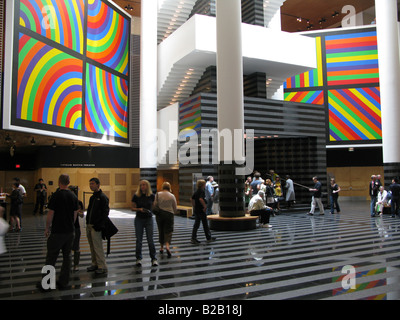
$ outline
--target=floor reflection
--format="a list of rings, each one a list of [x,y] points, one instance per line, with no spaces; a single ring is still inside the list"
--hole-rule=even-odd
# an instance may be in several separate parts
[[[197,246],[190,243],[193,220],[176,216],[172,245],[172,258],[158,254],[159,267],[151,267],[145,239],[143,248],[144,258],[142,267],[135,267],[135,244],[134,215],[128,210],[113,210],[110,216],[120,231],[111,241],[111,253],[107,260],[109,271],[107,275],[97,276],[93,273],[86,272],[86,267],[90,265],[90,253],[86,237],[85,220],[81,221],[82,232],[80,270],[71,274],[71,288],[43,293],[36,288],[45,259],[46,251],[46,240],[43,235],[46,216],[35,216],[24,212],[22,232],[7,233],[6,237],[7,253],[0,256],[0,299],[74,300],[97,299],[134,299],[141,300],[164,299],[206,300],[213,299],[361,299],[380,299],[399,300],[400,259],[398,254],[400,247],[400,219],[386,215],[374,218],[369,217],[369,202],[342,202],[342,214],[331,214],[308,216],[304,213],[284,213],[271,218],[272,228],[258,228],[254,230],[239,232],[212,232],[218,239],[210,244],[201,239],[202,243]],[[155,243],[158,239],[157,228],[155,227]],[[352,274],[343,270],[354,270]]]

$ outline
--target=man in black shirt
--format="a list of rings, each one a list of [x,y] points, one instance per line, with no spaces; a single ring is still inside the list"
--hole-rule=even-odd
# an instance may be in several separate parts
[[[78,205],[78,198],[68,188],[70,181],[69,175],[62,174],[58,180],[59,188],[51,197],[48,207],[49,209],[46,223],[45,236],[48,238],[47,243],[47,248],[46,265],[55,266],[60,250],[62,251],[63,261],[58,282],[58,288],[63,289],[67,288],[69,282],[71,266],[71,249],[74,237],[74,223],[77,217]]]
[[[102,240],[103,242],[102,232],[105,228],[106,219],[109,214],[109,198],[104,194],[100,188],[100,182],[98,178],[92,178],[89,182],[90,189],[94,192],[90,199],[86,217],[87,226],[86,231],[91,253],[91,266],[87,268],[87,272],[95,271],[96,274],[103,274],[107,273],[107,267]]]
[[[38,183],[35,185],[34,190],[36,193],[36,201],[34,209],[34,213],[35,215],[38,211],[39,208],[39,213],[42,215],[47,193],[47,188],[45,183],[44,185],[44,181],[43,179],[39,179]]]
[[[322,203],[321,196],[322,198],[322,193],[321,188],[322,190],[322,186],[321,182],[319,182],[317,176],[313,177],[313,182],[315,183],[314,188],[310,188],[309,191],[314,193],[313,194],[312,199],[311,208],[310,212],[307,214],[312,216],[314,214],[317,203],[320,211],[320,215],[324,215],[324,207]]]
[[[203,230],[205,234],[206,238],[208,242],[216,240],[216,238],[211,236],[211,233],[209,228],[208,223],[206,212],[207,204],[205,198],[205,189],[206,181],[201,179],[197,181],[197,188],[196,192],[192,196],[192,205],[194,209],[195,217],[195,222],[193,226],[191,244],[198,244],[201,242],[197,238],[197,232],[199,228],[201,222],[203,226]]]
[[[400,188],[399,179],[396,177],[392,179],[392,183],[389,188],[392,194],[391,199],[391,216],[394,217],[399,214],[400,196]]]

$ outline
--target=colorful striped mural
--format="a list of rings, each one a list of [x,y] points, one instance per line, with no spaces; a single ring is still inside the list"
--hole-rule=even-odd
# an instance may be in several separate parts
[[[188,137],[195,134],[200,134],[201,128],[201,96],[199,96],[186,102],[179,105],[179,130],[181,134],[180,138],[184,137]],[[189,130],[192,133],[185,132]]]
[[[83,43],[84,31],[83,33],[84,0],[20,0],[20,11],[19,22],[20,26],[24,27],[79,53],[83,54]]]
[[[324,105],[329,112],[329,141],[333,143],[342,142],[382,140],[379,74],[376,28],[369,28],[351,32],[346,30],[320,35],[316,38],[317,46],[318,68],[308,72],[289,78],[284,85],[284,100],[299,103],[304,103]],[[314,81],[316,72],[322,80]]]
[[[82,136],[102,138],[105,134],[119,139],[113,140],[125,142],[128,138],[129,58],[130,36],[130,20],[110,2],[101,0],[15,0],[16,6],[14,48],[19,49],[13,52],[14,61],[13,70],[15,75],[12,80],[13,89],[11,124],[24,127],[61,133],[76,134]]]
[[[87,50],[87,56],[92,59],[125,75],[128,73],[129,51],[129,42],[130,32],[128,20],[100,0],[89,0],[88,15]]]
[[[325,38],[326,48],[327,80],[329,86],[338,85],[350,85],[372,83],[379,83],[379,77],[378,55],[377,46],[377,34],[375,30],[370,32],[365,32],[327,36]]]
[[[329,119],[330,141],[343,141],[366,140],[382,139],[381,115],[380,102],[380,92],[378,87],[374,88],[362,88],[330,90],[328,94],[329,98]]]
[[[82,113],[82,86],[83,68],[82,61],[49,46],[26,35],[20,34],[18,63],[19,63],[17,92],[17,106],[16,115],[17,119],[32,121],[38,123],[58,126],[73,129],[81,129]]]
[[[127,81],[101,69],[88,64],[86,70],[86,97],[85,120],[85,129],[89,132],[124,138],[128,136],[127,124],[128,114],[128,85]],[[104,88],[104,90],[98,90],[98,88]]]
[[[284,89],[306,88],[313,87],[323,86],[323,74],[322,61],[323,63],[322,48],[321,37],[316,37],[317,61],[317,68],[302,74],[298,75],[292,77],[287,79],[287,80],[284,84]],[[287,101],[292,101],[288,100],[284,99]]]
[[[318,91],[310,91],[290,92],[286,92],[284,93],[285,101],[296,102],[314,104],[320,105],[324,105],[324,91],[320,90]]]

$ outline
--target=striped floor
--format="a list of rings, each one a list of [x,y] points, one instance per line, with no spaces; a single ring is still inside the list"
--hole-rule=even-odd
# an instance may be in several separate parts
[[[80,271],[73,273],[71,280],[72,288],[67,290],[54,290],[43,293],[36,288],[45,259],[46,243],[44,236],[45,217],[24,214],[22,232],[6,234],[8,252],[0,256],[0,299],[49,300],[94,299],[140,299],[207,300],[222,299],[226,300],[257,299],[267,300],[300,299],[310,300],[323,299],[378,299],[397,300],[400,296],[400,219],[386,215],[381,218],[370,218],[367,202],[356,203],[342,201],[342,214],[318,216],[310,217],[303,213],[285,213],[271,218],[272,229],[260,228],[255,230],[239,232],[212,232],[218,240],[206,244],[201,228],[199,232],[199,239],[203,242],[197,246],[190,243],[191,231],[194,220],[176,216],[173,240],[173,257],[159,256],[159,267],[151,267],[146,240],[144,248],[144,262],[141,268],[135,267],[135,234],[132,214],[126,210],[113,210],[110,216],[120,231],[112,240],[111,254],[107,259],[109,271],[107,276],[98,276],[85,271],[90,262],[90,255],[86,238],[84,221],[81,220],[82,235],[81,242],[82,253]],[[343,266],[354,266],[355,278],[345,272]],[[155,241],[159,237],[155,231]],[[355,288],[346,288],[355,284]]]

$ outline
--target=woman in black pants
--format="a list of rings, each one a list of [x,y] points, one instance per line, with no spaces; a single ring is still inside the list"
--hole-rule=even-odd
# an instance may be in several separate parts
[[[206,212],[207,204],[205,198],[205,190],[206,180],[197,180],[197,188],[196,192],[192,196],[192,205],[194,209],[195,217],[195,222],[193,226],[191,244],[198,244],[201,242],[197,238],[197,231],[200,225],[200,220],[202,223],[204,231],[207,241],[212,241],[216,239],[212,236],[209,228],[208,223]]]
[[[164,244],[165,246],[168,257],[171,257],[170,247],[174,225],[174,215],[177,211],[177,206],[176,199],[172,192],[170,183],[164,182],[162,186],[162,191],[158,192],[155,197],[154,206],[155,209],[158,209],[158,213],[156,216],[156,220],[159,232],[160,251],[161,255],[164,251]]]

